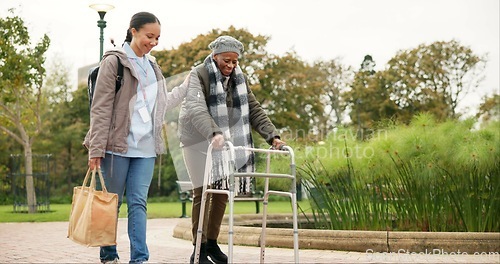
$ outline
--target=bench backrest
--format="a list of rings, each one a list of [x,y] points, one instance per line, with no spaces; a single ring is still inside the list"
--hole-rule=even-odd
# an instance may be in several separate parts
[[[178,186],[178,191],[181,192],[187,192],[192,190],[193,188],[191,181],[176,181],[176,183]]]

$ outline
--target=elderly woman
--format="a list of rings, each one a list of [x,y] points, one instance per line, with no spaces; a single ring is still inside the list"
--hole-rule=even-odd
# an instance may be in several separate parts
[[[246,78],[238,64],[238,60],[241,56],[244,49],[241,42],[230,36],[221,36],[208,45],[212,52],[204,61],[190,72],[188,93],[182,106],[179,118],[180,127],[179,131],[185,164],[193,185],[192,228],[193,242],[195,245],[200,209],[207,148],[211,142],[215,149],[223,148],[225,140],[229,140],[236,146],[253,146],[251,132],[252,128],[257,132],[271,145],[278,149],[285,144],[280,138],[275,127],[268,117],[250,89]],[[208,198],[211,202],[205,211],[200,258],[200,263],[212,263],[208,257],[215,263],[227,263],[227,257],[220,249],[217,243],[221,224],[225,211],[228,196],[221,194],[212,194]],[[237,171],[254,171],[254,161],[253,154],[239,152],[236,158]],[[226,189],[226,181],[215,175],[216,181],[212,183],[212,188]],[[248,184],[239,184],[240,192],[248,191]],[[189,262],[194,262],[194,250]]]

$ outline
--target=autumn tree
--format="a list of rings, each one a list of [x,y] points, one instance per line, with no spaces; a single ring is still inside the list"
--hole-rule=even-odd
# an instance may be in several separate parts
[[[270,37],[259,35],[253,35],[245,29],[238,29],[231,26],[226,30],[214,29],[206,34],[201,34],[195,37],[191,42],[183,43],[176,48],[158,51],[153,51],[151,55],[155,56],[165,76],[172,76],[189,70],[194,66],[201,64],[210,53],[208,46],[213,40],[222,35],[229,35],[239,40],[243,44],[245,49],[240,60],[240,64],[244,72],[251,77],[256,68],[261,68],[262,63],[261,61],[267,54],[265,48]],[[251,81],[255,79],[250,77]]]
[[[234,37],[243,43],[245,49],[242,56],[239,61],[243,71],[247,74],[250,84],[254,86],[258,85],[253,74],[256,67],[260,67],[261,59],[266,55],[265,48],[269,37],[259,35],[255,36],[244,29],[237,29],[231,26],[226,30],[214,29],[206,34],[201,34],[197,36],[189,42],[180,44],[178,48],[167,49],[159,51],[152,51],[152,54],[156,59],[162,70],[164,76],[167,77],[168,87],[172,87],[181,83],[183,80],[176,77],[181,76],[189,71],[195,66],[201,64],[210,53],[208,46],[211,42],[221,35],[229,35]],[[178,107],[167,114],[167,122],[174,120],[177,122],[178,112]]]
[[[482,121],[485,122],[489,121],[500,120],[500,96],[498,93],[490,96],[486,96],[482,98],[482,102],[480,105],[478,113],[476,115],[477,118],[481,118]]]
[[[260,59],[265,55],[265,47],[269,37],[258,35],[253,35],[244,29],[237,29],[232,26],[226,30],[214,29],[205,34],[201,34],[197,36],[189,42],[183,43],[176,48],[154,51],[151,53],[156,59],[162,70],[163,75],[167,78],[167,85],[169,88],[183,81],[177,77],[182,76],[195,66],[201,64],[210,53],[208,46],[211,42],[221,35],[229,35],[237,39],[242,42],[245,48],[243,55],[239,60],[242,69],[247,75],[251,84],[255,82],[252,73],[255,72],[254,68],[260,66],[253,63],[260,63]],[[177,107],[167,113],[165,130],[169,152],[159,159],[158,174],[158,190],[153,185],[151,192],[158,193],[165,190],[169,192],[174,186],[163,186],[172,180],[172,176],[183,177],[182,175],[186,176],[184,164],[181,153],[178,148],[179,145],[176,130],[179,107]],[[169,172],[175,167],[177,175]],[[164,183],[160,183],[160,177],[165,178]]]
[[[263,69],[256,72],[259,84],[254,90],[256,96],[267,111],[270,118],[278,128],[286,128],[295,137],[302,137],[307,135],[311,131],[318,128],[319,117],[323,116],[324,110],[324,106],[320,101],[322,90],[325,85],[325,81],[318,76],[318,70],[300,59],[295,52],[289,52],[282,56],[273,55],[268,57]]]
[[[153,53],[161,67],[165,76],[170,76],[190,70],[194,66],[200,64],[210,53],[208,47],[209,43],[221,35],[231,35],[243,43],[245,49],[240,60],[240,64],[244,73],[248,76],[250,87],[277,127],[288,129],[293,132],[300,130],[302,134],[306,134],[317,125],[318,117],[323,115],[323,106],[319,100],[324,81],[320,82],[317,76],[317,70],[301,60],[294,52],[286,53],[283,57],[268,54],[265,48],[270,37],[252,34],[245,29],[237,29],[231,26],[226,30],[215,29],[206,34],[199,35],[190,42],[181,44],[177,49],[158,51]]]
[[[44,55],[48,48],[50,43],[48,36],[44,35],[38,43],[32,46],[28,30],[21,18],[17,16],[11,16],[4,18],[0,18],[0,52],[0,130],[23,146],[25,161],[26,185],[28,208],[29,213],[37,212],[32,165],[32,147],[35,140],[42,131],[42,119],[45,108],[46,99],[42,88],[45,72],[43,65],[45,61]],[[8,10],[13,15],[14,9]]]

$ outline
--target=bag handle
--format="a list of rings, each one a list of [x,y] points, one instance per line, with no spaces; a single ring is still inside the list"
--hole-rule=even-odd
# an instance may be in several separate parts
[[[98,169],[94,169],[93,172],[93,179],[96,177],[94,176],[96,171],[97,171],[101,184],[102,191],[106,193],[108,192],[106,187],[104,179],[100,168]],[[95,189],[95,184],[94,187]]]
[[[96,186],[95,175],[96,177],[96,171],[97,173],[98,174],[102,189],[102,191],[106,193],[108,192],[103,178],[101,170],[96,168],[92,170],[89,168],[84,179],[82,186],[83,187],[87,186],[88,180],[88,179],[91,175],[90,185],[88,186],[93,190],[95,190]]]
[[[80,199],[82,199],[84,193],[84,189],[87,185],[88,179],[91,174],[91,172],[90,168],[89,168],[84,179],[82,186],[81,185],[82,190],[79,194],[77,198],[76,203],[78,204]],[[91,186],[94,181],[92,176],[91,184]],[[94,184],[94,190],[95,188],[95,182]],[[92,188],[90,191],[94,191]],[[76,186],[75,188],[77,188]]]
[[[82,187],[86,187],[88,182],[88,179],[91,173],[90,167],[87,172],[83,182]]]

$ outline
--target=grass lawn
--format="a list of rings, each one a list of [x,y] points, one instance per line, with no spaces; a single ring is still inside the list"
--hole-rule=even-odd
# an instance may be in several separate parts
[[[0,223],[5,222],[43,222],[68,221],[71,208],[71,204],[50,204],[50,212],[46,212],[33,214],[23,213],[13,213],[13,205],[0,205]],[[148,203],[148,218],[173,218],[180,217],[182,213],[180,202],[163,202],[159,203]],[[268,213],[291,213],[290,201],[270,201],[268,207]],[[255,202],[237,202],[234,206],[235,214],[250,214],[255,213]],[[120,209],[120,217],[127,217],[127,208],[125,204],[123,204]],[[310,208],[309,203],[307,200],[301,201],[298,203],[304,208]],[[186,210],[188,217],[191,217],[191,203],[187,203]],[[260,208],[262,213],[262,205],[261,203]],[[228,214],[229,205],[226,211]]]

